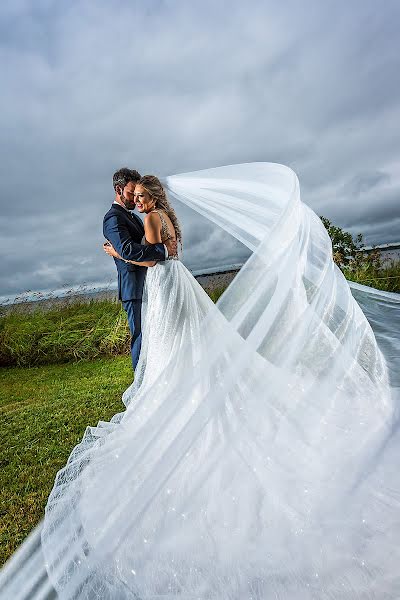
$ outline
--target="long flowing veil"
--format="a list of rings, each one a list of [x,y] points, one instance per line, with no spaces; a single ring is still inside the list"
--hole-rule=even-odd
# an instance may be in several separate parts
[[[89,428],[64,469],[59,472],[53,492],[55,502],[48,507],[41,547],[38,529],[1,573],[2,598],[48,598],[52,583],[62,598],[233,600],[299,599],[394,599],[400,597],[400,472],[398,468],[399,436],[400,296],[348,283],[333,262],[330,240],[318,216],[301,201],[298,178],[290,168],[272,163],[246,163],[167,177],[163,182],[178,213],[181,204],[208,218],[249,248],[252,254],[217,304],[211,307],[204,321],[194,364],[174,364],[174,356],[151,389],[111,420]]]

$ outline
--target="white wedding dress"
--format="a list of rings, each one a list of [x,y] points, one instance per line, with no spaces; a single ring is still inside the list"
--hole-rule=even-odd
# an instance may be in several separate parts
[[[42,532],[42,550],[47,573],[60,598],[116,600],[247,600],[331,600],[398,599],[400,595],[400,498],[398,385],[400,296],[355,286],[356,303],[345,279],[332,261],[330,239],[317,216],[301,201],[297,176],[286,166],[254,162],[170,177],[164,183],[179,215],[180,202],[209,218],[248,246],[254,252],[215,307],[181,262],[173,259],[149,269],[145,286],[143,344],[135,381],[122,397],[127,410],[89,429],[58,476],[48,502]],[[360,305],[377,331],[378,343]],[[26,580],[34,576],[26,566]]]
[[[201,325],[206,314],[213,307],[213,303],[201,286],[176,255],[163,262],[158,263],[147,271],[143,295],[142,310],[142,346],[133,384],[123,393],[123,402],[127,408],[140,391],[140,396],[147,399],[149,391],[156,380],[167,367],[170,378],[173,370],[177,370],[180,374],[184,368],[192,370],[197,361],[196,357],[200,349]],[[162,226],[161,233],[162,243],[170,237],[168,226],[162,210],[158,210]]]

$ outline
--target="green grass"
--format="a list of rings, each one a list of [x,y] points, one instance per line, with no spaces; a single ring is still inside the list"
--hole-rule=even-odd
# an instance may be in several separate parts
[[[40,520],[57,471],[64,465],[74,445],[80,441],[87,425],[96,425],[99,420],[109,420],[112,415],[124,409],[120,396],[133,379],[129,351],[129,331],[125,314],[120,303],[109,300],[61,305],[50,310],[38,309],[31,312],[14,310],[0,317],[0,365],[5,366],[0,372],[0,408],[2,415],[2,439],[0,443],[0,518],[0,562],[6,560]],[[376,264],[362,264],[344,273],[348,279],[389,291],[400,292],[400,261],[376,268]],[[223,287],[208,294],[216,302],[223,292]]]
[[[224,287],[220,287],[212,290],[206,290],[210,298],[216,303],[221,296],[224,292],[226,288]]]
[[[383,261],[378,265],[373,261],[370,262],[366,260],[361,262],[350,268],[342,268],[346,279],[372,287],[390,292],[400,292],[400,261],[391,260],[387,261]]]
[[[0,366],[21,366],[29,367],[48,364],[57,364],[82,360],[88,360],[100,357],[110,357],[128,353],[130,346],[130,334],[126,314],[119,302],[109,300],[97,301],[66,303],[51,309],[39,307],[29,313],[20,306],[0,317]],[[222,294],[224,287],[208,292],[215,303]]]
[[[110,300],[103,301],[79,302],[59,306],[51,309],[39,308],[31,312],[25,312],[19,308],[11,310],[0,319],[0,366],[30,366],[61,363],[104,356],[114,356],[128,351],[130,335],[126,315],[121,304]]]
[[[93,301],[89,302],[68,302],[51,309],[39,307],[30,312],[21,306],[10,310],[0,318],[0,366],[24,366],[29,367],[48,364],[55,364],[122,355],[129,352],[130,336],[126,315],[120,303],[112,300]],[[347,279],[386,291],[400,292],[400,261],[382,261],[370,257],[364,258],[360,256],[360,260],[354,261],[351,267],[343,267],[343,271]],[[224,291],[223,287],[207,292],[215,303]]]
[[[42,518],[45,505],[57,471],[64,465],[72,449],[81,439],[87,425],[96,425],[99,420],[109,420],[113,414],[124,409],[121,399],[122,393],[133,379],[130,356],[104,358],[70,364],[25,368],[5,368],[0,370],[0,406],[2,421],[2,437],[0,445],[1,468],[0,473],[0,510],[1,514],[0,537],[0,563],[4,562]]]

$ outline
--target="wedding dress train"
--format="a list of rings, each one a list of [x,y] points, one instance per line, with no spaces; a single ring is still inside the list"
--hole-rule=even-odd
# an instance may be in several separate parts
[[[57,478],[47,506],[42,535],[42,548],[49,576],[60,598],[100,599],[265,600],[272,598],[296,600],[394,599],[400,597],[400,502],[398,386],[399,332],[391,330],[400,313],[398,294],[378,296],[386,311],[378,310],[368,288],[356,288],[360,305],[354,300],[347,282],[332,260],[330,240],[319,218],[301,201],[297,176],[286,166],[255,162],[169,177],[164,182],[179,215],[179,203],[185,204],[221,226],[251,249],[253,253],[215,307],[180,261],[169,261],[149,270],[146,285],[142,357],[134,384],[124,393],[125,411],[87,431]],[[379,329],[380,348],[360,304]]]

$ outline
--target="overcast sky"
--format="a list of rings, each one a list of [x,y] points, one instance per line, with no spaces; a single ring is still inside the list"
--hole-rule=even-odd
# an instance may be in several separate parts
[[[1,242],[0,295],[115,279],[114,262],[102,253],[102,218],[113,198],[111,175],[119,166],[128,166],[144,173],[169,174],[240,162],[269,161],[290,165],[299,175],[303,200],[316,211],[355,233],[362,232],[368,244],[400,240],[400,2],[396,0],[316,0],[236,1],[70,0],[3,0],[0,5],[0,50],[1,54],[0,139]],[[201,223],[192,234],[191,266],[212,266],[213,262],[237,262],[244,254],[243,249],[226,238],[222,241]]]

